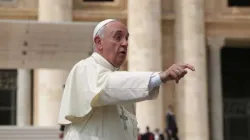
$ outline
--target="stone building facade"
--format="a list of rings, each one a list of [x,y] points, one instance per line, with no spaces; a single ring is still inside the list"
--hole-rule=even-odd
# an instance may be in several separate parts
[[[170,103],[174,105],[180,132],[180,137],[186,140],[221,140],[225,139],[232,140],[241,137],[250,138],[247,134],[250,130],[250,120],[248,108],[250,104],[249,95],[249,82],[242,80],[250,78],[248,74],[250,59],[249,47],[250,29],[249,23],[250,5],[247,1],[220,0],[101,0],[6,0],[0,0],[0,20],[35,21],[51,23],[76,23],[97,22],[109,18],[114,18],[120,20],[127,25],[130,32],[130,46],[128,58],[122,69],[133,71],[160,71],[170,66],[174,63],[189,63],[195,66],[196,72],[190,74],[178,84],[171,82],[164,85],[158,98],[153,101],[147,101],[136,104],[136,114],[138,118],[139,126],[143,131],[147,127],[165,129],[165,114]],[[2,118],[12,118],[3,122],[7,125],[32,126],[57,126],[56,120],[64,83],[70,68],[63,68],[58,64],[53,64],[53,69],[45,68],[36,64],[32,67],[9,67],[9,61],[1,64],[2,75],[10,75],[6,79],[12,79],[12,85],[5,90],[3,86],[1,91],[6,94],[2,99],[11,94],[7,107],[0,107],[0,112],[8,111]],[[1,54],[9,53],[0,39]],[[244,126],[244,133],[243,129],[233,130],[238,126]],[[74,56],[67,55],[66,60]]]

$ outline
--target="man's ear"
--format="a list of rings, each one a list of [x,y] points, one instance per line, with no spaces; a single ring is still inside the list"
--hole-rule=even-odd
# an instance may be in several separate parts
[[[102,50],[102,45],[101,38],[98,36],[97,35],[94,39],[94,41],[96,49],[101,50]]]

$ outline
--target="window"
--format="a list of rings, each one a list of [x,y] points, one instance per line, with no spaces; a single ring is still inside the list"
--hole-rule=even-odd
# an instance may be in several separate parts
[[[17,1],[15,0],[0,0],[0,4],[11,4]]]
[[[115,0],[84,0],[82,1],[89,2],[113,2]]]
[[[250,0],[228,0],[228,6],[231,7],[249,7],[250,5]]]
[[[13,2],[15,0],[0,0],[0,2]]]
[[[16,92],[17,82],[16,84],[17,76],[17,71],[15,70],[0,70],[0,125],[15,125],[16,123]]]

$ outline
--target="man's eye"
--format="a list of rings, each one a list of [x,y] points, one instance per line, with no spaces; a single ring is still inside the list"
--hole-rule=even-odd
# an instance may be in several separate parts
[[[116,36],[115,40],[116,39],[118,41],[122,40],[121,39],[121,36]]]
[[[126,39],[127,41],[129,37],[127,35]]]

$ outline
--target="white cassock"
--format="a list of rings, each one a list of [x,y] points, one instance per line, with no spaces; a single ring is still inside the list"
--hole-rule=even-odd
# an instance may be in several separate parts
[[[151,72],[120,72],[106,60],[102,56],[97,53],[93,53],[90,57],[77,63],[70,72],[66,82],[59,114],[59,124],[66,125],[65,134],[65,140],[137,140],[137,121],[135,115],[131,113],[124,108],[123,104],[137,102],[156,98],[159,92],[159,86],[149,89],[149,81],[155,73]]]

